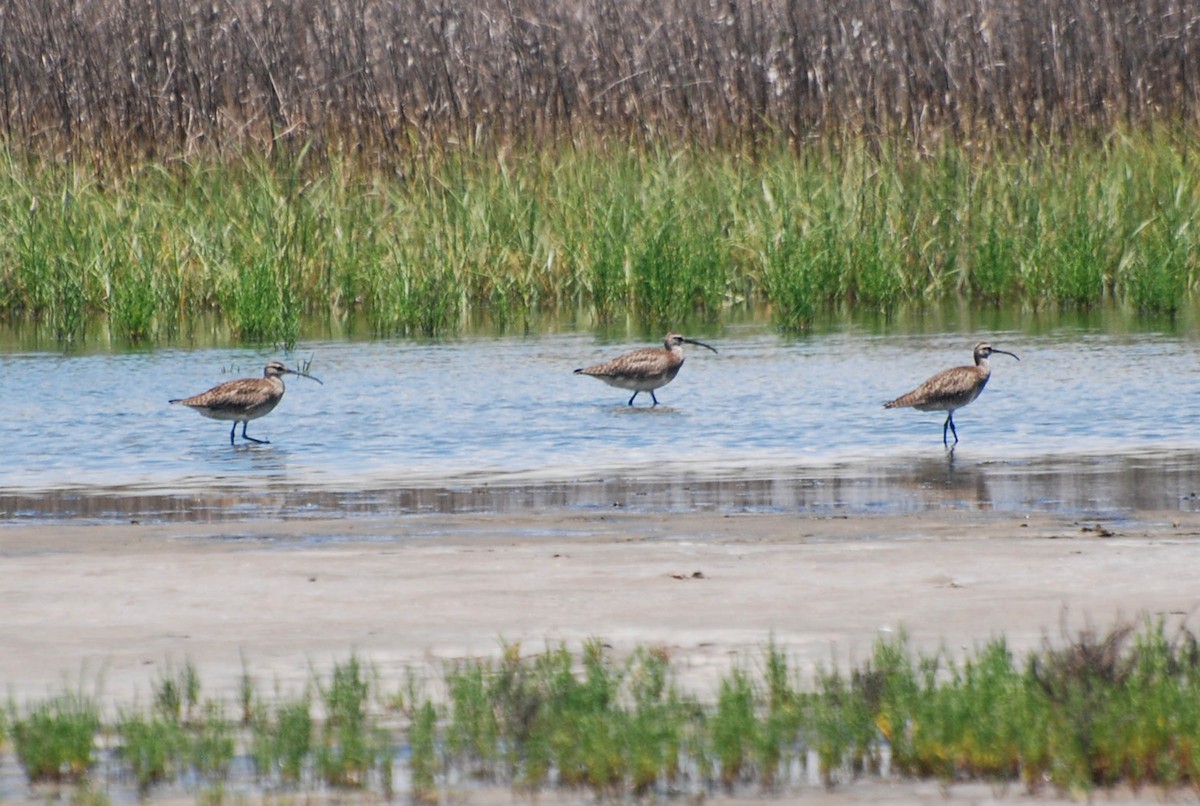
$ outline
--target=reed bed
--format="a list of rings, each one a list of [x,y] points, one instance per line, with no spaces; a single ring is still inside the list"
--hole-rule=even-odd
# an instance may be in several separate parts
[[[1194,122],[1200,106],[1199,5],[1195,0],[944,0],[940,2],[848,0],[640,1],[628,0],[294,0],[287,2],[184,0],[9,0],[0,13],[0,131],[9,145],[91,162],[136,155],[166,160],[247,147],[256,153],[303,144],[400,165],[431,144],[559,143],[590,132],[643,144],[665,140],[754,148],[769,141],[801,144],[814,135],[899,135],[920,147],[943,138],[964,142],[1010,135],[1022,140],[1068,136],[1155,121]]]
[[[102,176],[79,166],[0,155],[0,318],[38,322],[62,342],[80,341],[98,316],[118,343],[156,343],[190,338],[198,322],[217,317],[239,341],[295,343],[304,322],[324,322],[381,336],[440,337],[479,325],[522,333],[547,315],[591,325],[630,320],[650,335],[693,324],[718,324],[732,312],[766,309],[784,331],[801,331],[820,313],[850,309],[884,312],[951,301],[1032,309],[1077,309],[1116,304],[1137,311],[1169,314],[1195,302],[1200,261],[1200,180],[1194,170],[1200,145],[1193,135],[1160,130],[1115,135],[1098,144],[982,152],[951,144],[923,157],[867,141],[761,154],[754,161],[737,152],[619,148],[511,152],[497,156],[448,152],[405,177],[301,154],[287,158],[152,164]]]
[[[82,687],[38,702],[9,704],[2,723],[30,783],[74,787],[79,793],[117,792],[132,783],[141,798],[182,786],[213,802],[250,786],[278,794],[373,792],[391,799],[400,780],[412,802],[442,802],[475,785],[502,785],[527,794],[558,787],[589,791],[600,797],[694,797],[718,791],[776,793],[807,784],[845,785],[862,776],[1021,782],[1031,793],[1047,787],[1072,795],[1118,785],[1200,787],[1200,647],[1193,633],[1155,621],[1099,633],[1088,630],[1015,659],[1002,638],[990,640],[956,663],[944,652],[916,653],[903,636],[878,641],[869,660],[846,671],[819,668],[805,680],[774,643],[728,670],[708,697],[680,690],[666,652],[642,647],[621,661],[593,640],[574,653],[561,645],[533,653],[508,643],[498,659],[464,661],[447,666],[442,681],[422,681],[408,671],[397,684],[353,654],[325,676],[315,673],[303,693],[262,695],[248,669],[242,681],[242,721],[229,719],[224,703],[202,696],[199,673],[189,664],[156,680],[151,707],[124,706],[113,724]],[[236,780],[235,768],[253,767],[253,781]]]
[[[122,344],[186,340],[213,318],[234,341],[293,344],[313,322],[380,335],[442,336],[484,323],[498,330],[532,330],[544,315],[602,325],[622,319],[649,333],[722,320],[733,308],[766,308],[785,332],[802,331],[819,312],[849,308],[884,311],[954,299],[977,305],[1082,308],[1111,303],[1168,315],[1194,301],[1197,261],[1197,0],[1095,0],[894,2],[790,0],[727,2],[556,0],[296,0],[292,2],[169,0],[13,0],[0,8],[0,320],[34,323],[62,344],[75,344],[99,330]]]

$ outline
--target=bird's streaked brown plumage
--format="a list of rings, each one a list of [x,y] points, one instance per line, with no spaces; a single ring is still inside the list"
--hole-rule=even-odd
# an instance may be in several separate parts
[[[994,348],[984,341],[974,346],[974,366],[959,366],[937,373],[915,389],[885,404],[885,408],[911,407],[921,411],[949,411],[943,427],[943,443],[948,444],[947,429],[953,434],[957,444],[958,439],[953,420],[954,411],[974,401],[984,389],[990,377],[990,365],[987,358],[995,352],[1011,356],[1019,361],[1019,357],[1010,352]]]
[[[228,381],[197,395],[182,399],[171,399],[169,403],[187,406],[212,419],[233,421],[229,440],[233,444],[238,422],[242,422],[242,438],[251,442],[265,443],[269,441],[250,437],[246,433],[246,424],[271,412],[278,404],[284,395],[285,389],[281,376],[285,374],[299,375],[322,383],[319,379],[300,371],[288,369],[282,362],[274,360],[265,365],[263,378],[245,378]]]
[[[716,353],[716,349],[704,343],[687,338],[673,332],[666,335],[663,348],[643,348],[622,355],[609,361],[591,367],[576,369],[575,373],[597,378],[612,386],[635,391],[627,403],[631,405],[639,392],[650,391],[654,405],[659,404],[653,391],[673,381],[684,361],[682,344],[686,343],[704,347]]]

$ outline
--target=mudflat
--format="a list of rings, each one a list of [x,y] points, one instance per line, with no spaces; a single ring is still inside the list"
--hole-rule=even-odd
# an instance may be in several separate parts
[[[303,682],[311,672],[357,652],[383,669],[439,667],[445,660],[498,654],[504,641],[536,652],[548,642],[573,646],[595,637],[622,653],[638,645],[663,647],[676,659],[682,683],[700,695],[732,661],[753,661],[772,640],[802,669],[861,661],[878,637],[905,630],[915,648],[964,650],[1003,633],[1017,654],[1090,625],[1103,631],[1121,619],[1194,617],[1200,604],[1200,515],[1179,512],[1141,513],[1117,521],[1081,522],[1070,517],[953,510],[908,515],[823,517],[788,514],[664,514],[559,512],[242,523],[8,527],[0,530],[4,582],[0,596],[0,684],[20,699],[102,676],[104,697],[121,701],[147,691],[161,665],[188,660],[198,668],[208,694],[234,690],[244,669],[264,681]]]
[[[827,517],[800,514],[654,513],[560,511],[203,524],[36,525],[0,527],[3,582],[0,592],[0,684],[19,702],[81,684],[108,705],[146,701],[158,674],[187,660],[197,667],[206,695],[234,699],[242,673],[250,672],[261,691],[299,692],[310,676],[357,652],[398,688],[406,669],[436,676],[448,660],[499,654],[505,642],[535,653],[546,645],[599,639],[621,654],[641,645],[664,648],[673,659],[681,684],[704,699],[732,663],[756,663],[772,640],[804,675],[819,665],[849,665],[867,658],[876,639],[904,630],[915,648],[964,653],[1003,633],[1016,655],[1089,626],[1104,631],[1118,622],[1161,617],[1193,627],[1200,601],[1200,514],[1145,511],[1097,522],[1060,515],[1023,515],[956,509],[903,515]],[[861,798],[902,802],[941,798],[936,786],[916,783],[896,791],[889,783],[857,791]],[[989,800],[986,787],[970,798]]]

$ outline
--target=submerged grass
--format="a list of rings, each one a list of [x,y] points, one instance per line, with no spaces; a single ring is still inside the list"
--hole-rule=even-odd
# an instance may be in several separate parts
[[[99,707],[92,698],[78,691],[69,691],[32,705],[19,714],[16,705],[10,705],[10,733],[18,759],[30,782],[54,782],[83,780],[95,762],[94,738],[101,725]]]
[[[133,709],[122,713],[115,728],[119,743],[115,753],[136,781],[139,796],[145,798],[153,786],[174,781],[185,774],[198,781],[208,782],[219,787],[229,773],[236,751],[237,739],[235,725],[225,717],[224,706],[217,701],[200,699],[201,684],[197,669],[189,660],[178,670],[171,663],[155,682],[153,704],[148,713]]]
[[[172,780],[180,774],[187,744],[187,736],[181,724],[159,715],[147,715],[131,712],[121,718],[117,727],[117,733],[120,739],[120,757],[127,766],[136,782],[139,796],[145,797],[153,785]]]
[[[412,683],[404,697],[382,697],[378,673],[355,656],[335,666],[327,680],[316,674],[303,697],[276,697],[272,706],[253,693],[250,722],[240,731],[217,702],[199,701],[190,715],[163,695],[167,682],[200,681],[194,669],[164,676],[149,712],[123,711],[110,729],[91,700],[74,691],[20,708],[11,702],[6,717],[14,750],[30,781],[68,781],[85,788],[113,783],[93,779],[99,735],[116,736],[115,766],[144,798],[156,787],[187,781],[219,800],[239,751],[251,757],[261,785],[272,790],[304,791],[303,787],[393,795],[393,764],[406,759],[413,803],[442,802],[465,778],[507,784],[527,794],[553,786],[589,791],[598,797],[697,795],[717,790],[774,792],[814,776],[831,786],[865,774],[1024,783],[1027,789],[1079,793],[1116,785],[1200,786],[1200,642],[1185,628],[1169,633],[1161,620],[1101,633],[1085,630],[1061,646],[1049,643],[1018,662],[1002,638],[994,638],[957,663],[944,652],[915,653],[904,636],[878,641],[868,661],[847,671],[818,669],[807,682],[772,642],[759,659],[744,659],[721,677],[710,701],[679,691],[666,652],[642,647],[621,661],[596,640],[576,652],[559,645],[529,656],[517,645],[504,645],[499,658],[463,661],[446,668],[441,697],[430,698]],[[384,717],[399,713],[404,718],[389,726]]]
[[[309,697],[281,701],[270,709],[262,705],[250,722],[252,730],[250,752],[259,779],[269,784],[295,787],[301,783],[307,761],[313,748],[314,724]]]
[[[0,316],[46,322],[61,342],[80,340],[90,317],[106,318],[111,332],[131,343],[186,338],[199,316],[218,314],[238,341],[295,343],[303,320],[364,321],[374,335],[442,336],[481,320],[522,332],[543,313],[578,315],[599,325],[627,317],[651,333],[693,322],[717,322],[738,307],[768,305],[782,330],[800,331],[820,312],[841,309],[889,310],[956,299],[974,304],[1076,309],[1114,303],[1149,313],[1172,313],[1195,299],[1200,261],[1200,143],[1193,135],[1162,132],[1113,135],[1103,142],[979,149],[951,144],[920,154],[901,144],[816,142],[800,150],[742,155],[731,151],[618,149],[604,144],[484,155],[442,152],[401,175],[311,156],[142,166],[119,175],[100,175],[67,165],[0,157]]]
[[[1003,639],[993,639],[957,664],[942,653],[914,654],[904,636],[877,643],[870,660],[848,672],[819,670],[805,685],[780,649],[770,644],[758,666],[737,666],[720,679],[712,705],[678,692],[665,652],[643,648],[621,663],[593,640],[577,655],[560,646],[529,657],[516,645],[506,645],[499,659],[463,662],[447,669],[444,705],[410,692],[407,735],[413,799],[433,803],[451,770],[529,790],[558,785],[613,795],[757,787],[768,792],[789,781],[789,770],[815,756],[819,776],[830,784],[882,770],[886,750],[894,773],[945,780],[1025,781],[1027,787],[1080,791],[1119,784],[1176,786],[1200,784],[1200,643],[1185,629],[1169,634],[1160,621],[1099,634],[1085,630],[1064,646],[1046,645],[1019,664]],[[313,676],[324,713],[314,719],[309,694],[268,707],[253,693],[247,746],[261,778],[271,786],[298,787],[305,781],[354,790],[374,786],[390,796],[393,759],[404,739],[378,721],[379,685],[374,672],[354,656],[334,668],[328,682]],[[124,711],[116,724],[117,757],[142,796],[185,775],[220,789],[237,751],[238,733],[217,702],[201,701],[199,675],[190,663],[159,676],[149,712]],[[77,691],[20,708],[11,702],[3,720],[29,781],[88,781],[103,724],[95,702]]]
[[[334,667],[332,678],[328,686],[319,686],[325,712],[325,717],[316,750],[316,768],[322,780],[331,786],[356,789],[365,788],[373,774],[378,776],[382,790],[390,796],[392,776],[392,757],[389,745],[390,739],[372,716],[369,708],[373,685],[365,668],[356,655]]]

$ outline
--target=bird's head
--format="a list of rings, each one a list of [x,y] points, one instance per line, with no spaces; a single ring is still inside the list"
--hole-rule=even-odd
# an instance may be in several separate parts
[[[977,364],[981,361],[986,359],[995,353],[1008,355],[1019,361],[1020,359],[1016,354],[993,347],[988,342],[979,342],[974,349],[974,357]]]
[[[323,385],[323,382],[314,376],[298,370],[294,370],[287,367],[281,362],[277,360],[272,360],[266,366],[264,370],[264,378],[279,377],[285,374],[290,374],[295,375],[313,380]]]
[[[666,335],[664,339],[664,344],[668,350],[681,345],[685,343],[703,347],[715,353],[719,352],[709,345],[692,339],[687,338],[678,333],[672,332]]]

